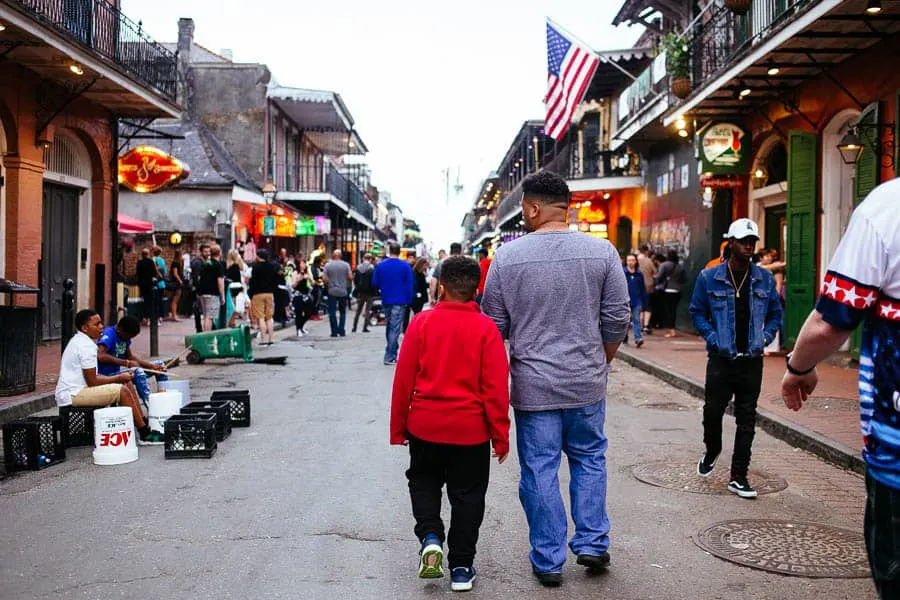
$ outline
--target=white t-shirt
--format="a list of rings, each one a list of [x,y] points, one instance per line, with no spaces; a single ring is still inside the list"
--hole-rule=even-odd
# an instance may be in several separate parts
[[[76,395],[88,385],[84,377],[83,369],[96,369],[98,365],[98,350],[97,343],[80,330],[68,343],[62,355],[59,377],[55,393],[55,398],[58,406],[69,406],[72,402],[72,397]]]

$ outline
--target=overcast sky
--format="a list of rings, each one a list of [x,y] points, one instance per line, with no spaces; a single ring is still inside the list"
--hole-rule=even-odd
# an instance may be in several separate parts
[[[545,20],[548,16],[598,50],[629,48],[641,32],[636,28],[613,28],[610,24],[622,2],[615,0],[588,2],[581,0],[459,0],[455,2],[343,0],[292,3],[274,0],[156,0],[152,3],[122,0],[123,11],[158,41],[177,41],[177,18],[190,16],[196,23],[195,41],[211,50],[232,49],[236,61],[266,63],[281,85],[333,90],[341,94],[356,122],[356,127],[368,147],[374,185],[392,193],[393,201],[422,226],[425,239],[442,248],[461,235],[460,222],[485,176],[498,165],[519,127],[528,118],[542,118],[546,76]],[[451,169],[451,190],[448,204],[443,171]],[[459,196],[452,191],[458,174],[464,189]]]

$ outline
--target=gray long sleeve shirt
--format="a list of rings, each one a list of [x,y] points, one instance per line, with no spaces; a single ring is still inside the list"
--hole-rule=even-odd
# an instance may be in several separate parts
[[[488,275],[482,304],[483,312],[494,320],[503,335],[510,343],[511,403],[515,409],[535,411],[584,407],[605,399],[608,367],[603,344],[620,343],[626,336],[630,313],[627,284],[618,253],[611,243],[579,232],[535,232],[497,249]]]

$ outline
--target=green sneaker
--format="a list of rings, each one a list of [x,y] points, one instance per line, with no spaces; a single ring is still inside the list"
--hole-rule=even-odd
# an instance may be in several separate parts
[[[422,548],[420,555],[418,574],[419,578],[440,578],[444,576],[442,565],[443,559],[443,551],[442,544],[437,536],[433,534],[427,534],[422,543]]]

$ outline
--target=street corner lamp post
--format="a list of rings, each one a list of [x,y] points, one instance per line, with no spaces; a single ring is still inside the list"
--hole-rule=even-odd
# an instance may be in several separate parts
[[[274,184],[269,180],[262,189],[262,193],[266,203],[268,214],[271,215],[272,211],[273,203],[277,193],[277,189]]]
[[[856,164],[860,158],[864,150],[864,146],[860,138],[856,128],[851,128],[843,137],[838,144],[837,147],[845,164],[852,165]]]

